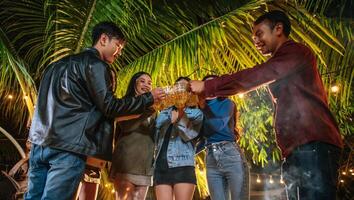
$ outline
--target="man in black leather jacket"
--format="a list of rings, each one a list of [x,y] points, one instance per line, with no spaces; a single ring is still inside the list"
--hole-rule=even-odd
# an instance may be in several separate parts
[[[72,199],[83,174],[85,167],[86,157],[91,156],[110,161],[112,150],[112,143],[113,135],[112,130],[114,118],[118,116],[143,113],[155,102],[165,97],[163,91],[158,88],[149,93],[135,97],[120,99],[114,97],[112,78],[109,67],[120,54],[125,44],[125,40],[121,30],[112,22],[102,22],[94,27],[92,34],[93,46],[76,55],[68,56],[48,66],[41,83],[37,102],[29,136],[33,146],[30,155],[30,165],[28,189],[24,199]]]

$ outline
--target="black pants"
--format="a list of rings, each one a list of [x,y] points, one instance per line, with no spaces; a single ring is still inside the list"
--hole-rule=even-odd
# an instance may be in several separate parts
[[[338,147],[322,142],[311,142],[298,147],[287,157],[282,166],[284,179],[286,186],[286,192],[289,200],[336,200],[336,187],[338,176],[339,160],[341,151]]]

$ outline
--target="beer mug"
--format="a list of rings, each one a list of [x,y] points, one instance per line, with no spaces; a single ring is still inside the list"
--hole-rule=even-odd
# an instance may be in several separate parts
[[[189,92],[187,90],[187,84],[182,82],[178,82],[174,85],[175,89],[175,104],[174,104],[177,108],[181,108],[185,107],[185,105],[189,97]]]
[[[198,95],[197,95],[190,93],[189,92],[189,97],[187,103],[186,101],[186,106],[190,107],[197,106],[198,106],[198,104],[199,100]]]
[[[174,94],[175,92],[173,87],[171,86],[167,86],[163,88],[166,95],[166,97],[163,102],[163,109],[165,109],[166,108],[174,105],[174,99],[173,101]]]
[[[153,108],[156,110],[162,110],[173,105],[174,105],[173,95],[174,93],[174,88],[171,86],[166,86],[161,89],[163,89],[165,94],[166,94],[165,98],[161,101],[156,103],[154,103]]]

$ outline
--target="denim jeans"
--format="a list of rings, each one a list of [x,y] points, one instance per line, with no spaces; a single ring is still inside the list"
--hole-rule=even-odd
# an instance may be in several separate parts
[[[47,200],[51,199],[72,200],[84,172],[86,160],[85,156],[80,155],[73,153],[52,148],[32,144],[29,163],[30,165],[28,179],[28,190],[25,195],[25,200],[33,199],[34,200]]]
[[[207,180],[211,198],[213,200],[238,200],[249,199],[249,169],[247,163],[243,154],[237,143],[233,142],[224,142],[215,143],[207,146],[206,166],[207,174]]]
[[[340,152],[340,148],[323,142],[311,142],[297,147],[285,160],[282,166],[283,177],[286,185],[286,195],[289,200],[336,200],[336,186],[338,175]]]

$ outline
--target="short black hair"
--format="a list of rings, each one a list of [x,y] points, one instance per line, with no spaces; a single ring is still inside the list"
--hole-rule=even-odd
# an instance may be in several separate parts
[[[98,41],[100,37],[103,33],[107,35],[111,39],[112,37],[116,37],[114,38],[125,40],[125,38],[122,31],[121,30],[115,23],[107,21],[103,21],[105,22],[101,22],[95,25],[92,31],[92,46],[94,46]]]
[[[189,82],[191,79],[188,77],[180,76],[180,78],[179,76],[175,82],[176,83],[182,80],[185,80]]]
[[[205,75],[207,76],[203,77],[202,81],[204,81],[210,78],[216,78],[220,76],[217,75],[212,74],[208,75]]]
[[[291,29],[291,24],[289,18],[283,11],[277,10],[273,10],[264,14],[257,18],[257,19],[254,23],[256,26],[266,20],[268,21],[271,29],[275,29],[274,28],[277,23],[282,23],[283,25],[283,30],[284,34],[288,37],[290,33]]]
[[[135,73],[130,80],[128,86],[126,93],[124,97],[132,97],[136,95],[136,91],[135,88],[137,79],[143,75],[146,75],[150,77],[151,79],[151,75],[150,74],[146,72],[141,71],[136,73]]]

